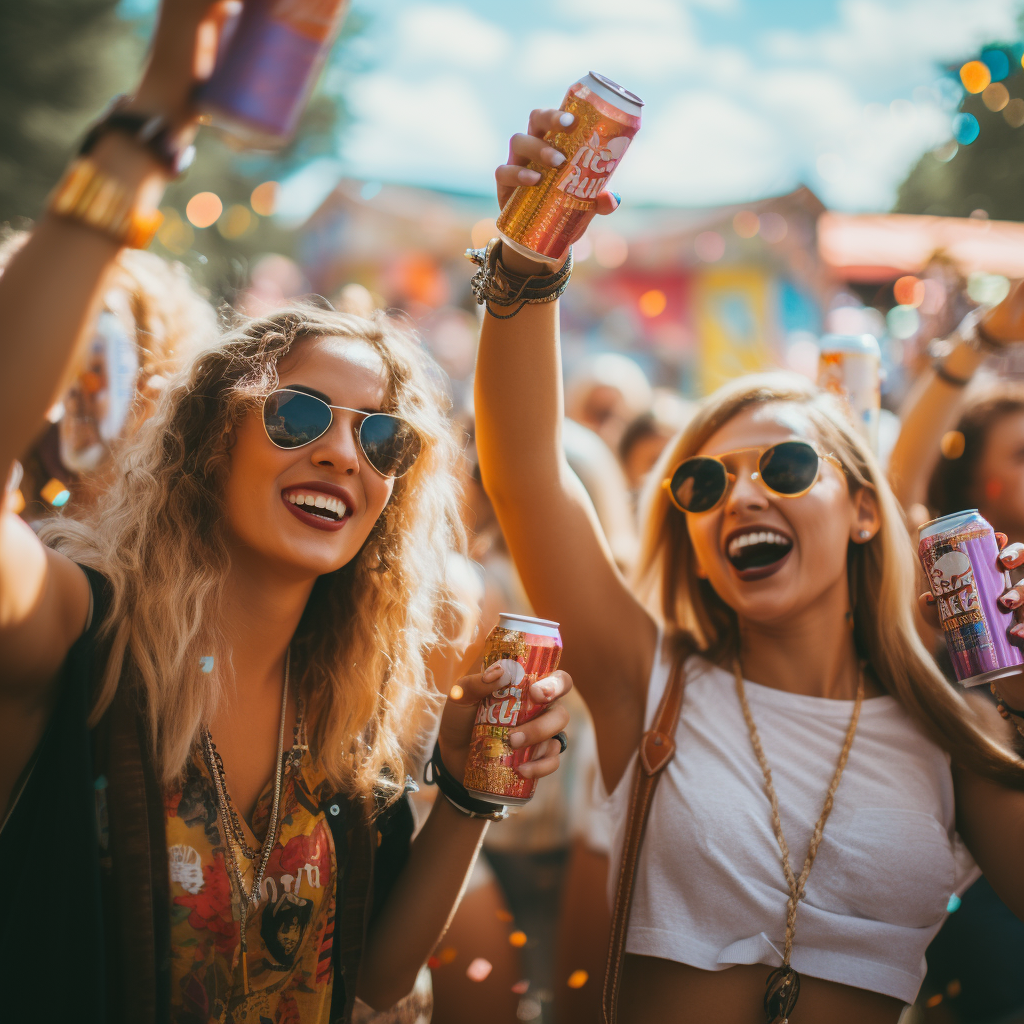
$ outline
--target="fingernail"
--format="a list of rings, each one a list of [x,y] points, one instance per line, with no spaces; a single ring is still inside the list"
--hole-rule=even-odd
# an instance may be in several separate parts
[[[1017,637],[1024,637],[1024,624],[1018,623],[1011,627],[1009,631],[1011,634]]]
[[[451,687],[450,694],[451,699],[456,700],[460,700],[464,694],[464,690],[460,685],[456,684]]]
[[[617,192],[611,191],[610,193],[614,198],[616,202],[616,209],[621,203],[621,197]]]
[[[483,674],[484,678],[488,680],[498,678],[502,672],[502,667],[500,662],[495,662],[486,668]]]
[[[551,700],[553,693],[552,689],[547,685],[539,683],[535,683],[531,688],[531,696],[533,700],[539,703],[545,703]]]
[[[566,127],[570,125],[574,122],[575,118],[573,114],[568,112],[563,112],[559,118],[559,122],[562,126]]]
[[[565,162],[566,158],[561,152],[555,151],[553,156],[551,156],[550,161],[554,167],[559,167]]]
[[[518,177],[519,181],[525,184],[535,184],[540,180],[541,174],[535,170],[524,168],[518,172]]]
[[[1020,602],[1020,593],[1015,589],[1006,592],[998,598],[999,603],[1008,608],[1013,606]]]
[[[936,605],[936,599],[932,594],[928,594],[925,599],[927,605]]]
[[[522,731],[512,733],[509,737],[509,744],[513,749],[517,749],[523,745],[525,739],[525,735]]]

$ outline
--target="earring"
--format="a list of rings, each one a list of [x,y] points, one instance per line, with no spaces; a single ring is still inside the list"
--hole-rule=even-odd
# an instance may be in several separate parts
[[[859,531],[859,536],[861,540],[865,540],[869,539],[871,535],[869,530],[863,529]]]

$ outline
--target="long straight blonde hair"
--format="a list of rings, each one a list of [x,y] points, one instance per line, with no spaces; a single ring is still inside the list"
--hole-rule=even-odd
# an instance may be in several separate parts
[[[210,722],[229,677],[230,656],[217,615],[229,569],[222,500],[235,428],[278,384],[278,360],[309,339],[328,335],[356,339],[370,345],[382,358],[387,376],[384,409],[410,420],[423,440],[421,454],[409,473],[395,481],[392,497],[357,556],[344,567],[317,580],[291,646],[293,673],[306,702],[311,749],[335,786],[365,797],[389,780],[400,785],[413,759],[423,704],[436,698],[424,672],[423,653],[434,642],[438,608],[448,597],[444,566],[450,551],[464,548],[453,475],[458,450],[441,385],[441,373],[410,334],[380,312],[368,319],[303,304],[242,323],[217,344],[198,354],[164,391],[155,415],[117,452],[113,482],[93,510],[56,518],[43,528],[42,539],[81,563],[94,567],[108,579],[113,599],[99,635],[108,653],[90,722],[96,724],[121,686],[138,687],[147,716],[149,733],[162,781],[169,786],[179,780],[201,727]],[[202,672],[201,657],[214,655],[213,672]]]
[[[675,464],[693,455],[729,420],[748,408],[777,401],[799,405],[818,434],[818,441],[843,464],[851,494],[866,486],[876,494],[881,517],[880,531],[866,544],[848,544],[848,572],[855,641],[859,656],[867,660],[882,685],[955,761],[990,778],[1024,789],[1024,764],[990,729],[974,708],[946,681],[922,642],[915,626],[917,559],[900,508],[875,457],[835,400],[800,376],[782,373],[745,376],[720,388],[701,403],[686,430],[666,449],[652,473],[644,496],[641,550],[637,568],[637,591],[653,613],[677,634],[680,645],[704,652],[712,661],[727,662],[740,650],[738,617],[706,580],[698,578],[685,516],[672,505],[660,483]]]

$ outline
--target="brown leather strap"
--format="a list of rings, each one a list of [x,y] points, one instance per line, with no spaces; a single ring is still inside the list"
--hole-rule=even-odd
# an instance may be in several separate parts
[[[682,704],[684,684],[682,655],[678,655],[651,729],[643,734],[639,749],[639,761],[631,799],[614,904],[612,910],[612,923],[603,993],[603,1017],[605,1024],[616,1024],[622,962],[624,954],[637,864],[648,813],[661,772],[674,756],[676,727]]]

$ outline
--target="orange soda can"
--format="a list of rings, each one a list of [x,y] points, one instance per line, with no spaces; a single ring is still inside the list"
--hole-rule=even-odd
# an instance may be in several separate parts
[[[640,126],[643,102],[634,94],[602,75],[592,72],[569,87],[560,109],[576,117],[568,128],[549,131],[544,140],[568,158],[560,167],[553,168],[531,161],[527,166],[543,175],[537,185],[517,187],[498,217],[497,228],[504,243],[527,258],[553,264],[561,263],[569,246],[579,238],[584,217],[591,211]]]
[[[488,636],[484,650],[483,665],[484,670],[496,662],[502,664],[503,674],[491,696],[480,702],[473,731],[463,784],[474,797],[499,805],[520,805],[530,801],[536,786],[536,779],[525,779],[515,768],[531,759],[534,747],[514,749],[509,746],[508,737],[513,730],[540,714],[547,705],[533,702],[528,692],[534,682],[549,675],[557,669],[562,651],[562,645],[557,622],[509,613],[501,613],[498,623]]]

